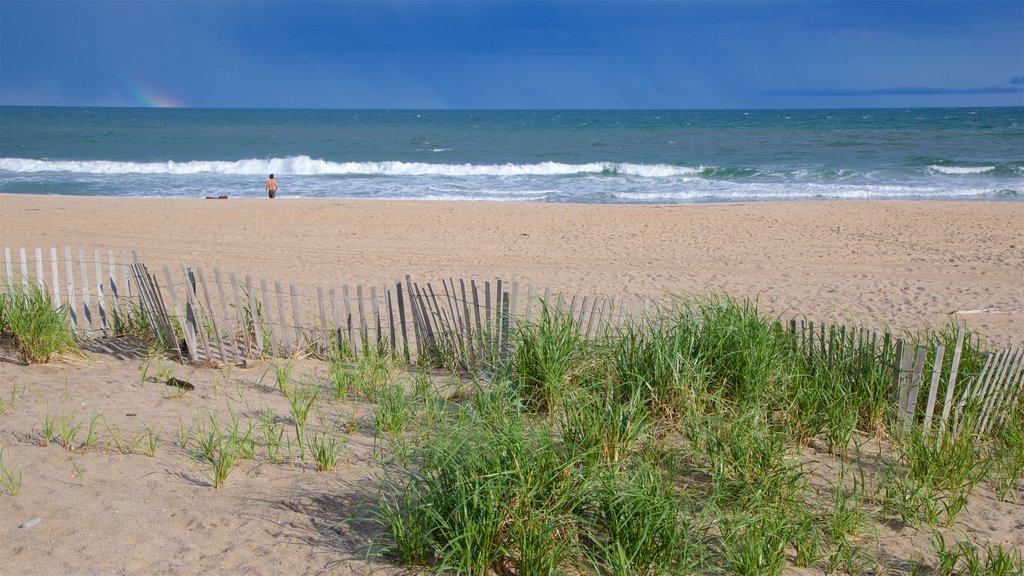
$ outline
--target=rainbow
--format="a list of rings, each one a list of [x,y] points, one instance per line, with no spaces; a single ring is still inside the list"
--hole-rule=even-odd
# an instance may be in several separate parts
[[[140,107],[155,108],[179,108],[186,107],[185,103],[181,100],[161,93],[155,90],[135,84],[126,86],[128,93],[133,104]]]

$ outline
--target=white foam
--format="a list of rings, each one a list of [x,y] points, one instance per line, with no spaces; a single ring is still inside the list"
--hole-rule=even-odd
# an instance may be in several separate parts
[[[531,164],[497,164],[487,165],[428,163],[393,161],[369,162],[332,162],[303,156],[263,159],[246,159],[234,161],[142,162],[92,161],[84,160],[42,160],[18,158],[0,158],[0,170],[16,173],[30,173],[53,172],[112,175],[123,174],[151,174],[186,175],[193,174],[260,175],[268,173],[299,176],[335,175],[434,176],[550,176],[584,174],[614,174],[652,178],[687,176],[700,173],[704,168],[623,163],[597,163],[569,164],[553,162],[543,162]]]
[[[952,166],[930,165],[927,167],[934,172],[951,175],[955,175],[978,174],[988,172],[996,169],[996,166]]]

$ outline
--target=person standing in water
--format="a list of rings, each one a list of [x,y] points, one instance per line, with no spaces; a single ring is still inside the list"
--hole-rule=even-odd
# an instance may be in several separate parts
[[[270,174],[268,179],[266,183],[266,189],[268,197],[272,199],[276,197],[277,190],[278,188],[277,183],[274,177],[274,174]]]

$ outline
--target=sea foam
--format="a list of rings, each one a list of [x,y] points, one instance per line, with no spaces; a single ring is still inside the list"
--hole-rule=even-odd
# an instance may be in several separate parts
[[[46,172],[113,175],[120,174],[151,174],[184,175],[195,174],[260,175],[268,173],[298,176],[335,175],[373,176],[551,176],[584,174],[607,175],[622,175],[653,178],[699,175],[706,168],[680,166],[603,162],[576,164],[545,162],[526,164],[493,164],[489,165],[430,163],[393,161],[367,162],[332,162],[303,155],[294,157],[229,161],[147,162],[121,162],[102,160],[42,160],[18,158],[0,158],[0,170],[15,173],[41,173]]]
[[[956,166],[930,165],[928,167],[931,171],[943,174],[954,175],[958,175],[979,174],[992,171],[996,169],[996,166]]]

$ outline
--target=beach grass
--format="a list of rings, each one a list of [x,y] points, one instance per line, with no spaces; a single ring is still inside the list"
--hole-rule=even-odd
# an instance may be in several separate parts
[[[1009,495],[1019,486],[1019,422],[1012,417],[992,438],[977,438],[968,426],[942,440],[914,425],[904,434],[896,424],[891,371],[877,366],[881,349],[809,356],[777,320],[761,315],[754,304],[715,294],[702,298],[681,300],[592,340],[582,339],[573,319],[562,310],[542,306],[536,321],[516,325],[508,361],[495,369],[488,383],[474,380],[466,392],[440,401],[409,396],[418,406],[410,457],[385,483],[371,515],[387,534],[382,544],[396,563],[470,575],[508,568],[517,573],[782,574],[790,565],[818,567],[827,572],[862,573],[880,566],[865,539],[887,518],[913,525],[954,526],[968,498],[982,480],[1000,481]],[[809,480],[817,465],[800,454],[811,443],[845,462],[830,490],[812,489]],[[891,456],[865,460],[858,447],[866,438],[891,445]],[[392,418],[391,386],[378,395],[378,418]],[[864,473],[881,465],[883,471],[872,485]],[[926,338],[948,340],[950,330]],[[389,425],[393,436],[405,430]]]
[[[983,437],[969,424],[978,407],[965,406],[966,424],[943,434],[900,423],[894,404],[893,372],[884,366],[881,347],[810,354],[778,320],[761,314],[754,303],[716,294],[676,300],[588,339],[565,309],[542,306],[534,322],[515,322],[505,357],[482,373],[433,373],[419,365],[406,371],[373,346],[359,358],[338,354],[312,369],[296,358],[269,364],[276,388],[253,386],[252,394],[266,394],[254,410],[241,379],[227,395],[228,411],[200,409],[189,425],[179,420],[177,443],[212,487],[223,488],[233,470],[244,460],[329,473],[349,466],[349,438],[373,435],[373,453],[361,456],[382,474],[371,486],[369,517],[381,532],[372,545],[393,563],[416,570],[464,574],[783,574],[797,568],[828,573],[873,573],[892,568],[892,559],[879,555],[871,537],[881,528],[904,525],[925,533],[959,529],[971,494],[986,480],[1001,500],[1019,499],[1024,471],[1024,413],[1018,405]],[[930,558],[919,560],[921,574],[1002,574],[1021,569],[1020,555],[995,543],[967,539],[948,544],[934,539]],[[47,408],[42,437],[72,450],[86,426],[73,410],[54,417]],[[125,454],[157,455],[159,428],[148,426],[129,443],[106,418],[110,446]],[[140,379],[166,368],[152,353],[140,369]],[[233,372],[221,367],[212,387],[217,405],[223,400],[216,386],[229,383]],[[921,342],[947,342],[954,329],[921,335]],[[100,415],[93,411],[84,445],[91,449]],[[15,473],[3,464],[0,481],[12,482]],[[879,446],[877,455],[864,452],[865,445]]]
[[[0,448],[0,487],[4,492],[8,493],[12,496],[17,496],[19,490],[21,486],[22,478],[21,472],[15,470],[5,462],[2,448]]]
[[[66,353],[79,353],[74,335],[67,322],[67,309],[55,306],[48,291],[34,282],[17,283],[12,281],[0,295],[0,336],[6,336],[11,338],[16,349],[28,363],[44,363],[50,361],[53,356]]]

